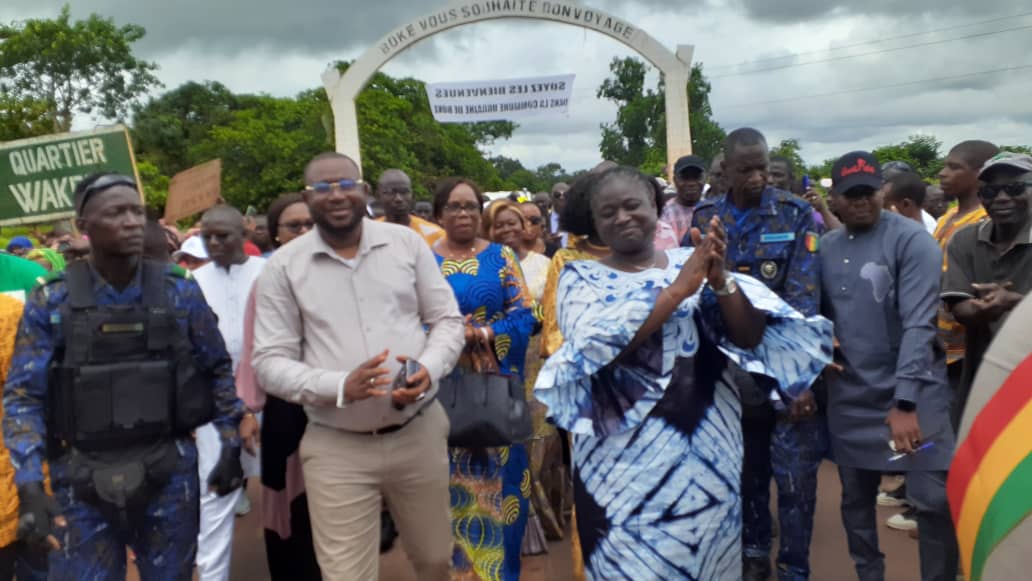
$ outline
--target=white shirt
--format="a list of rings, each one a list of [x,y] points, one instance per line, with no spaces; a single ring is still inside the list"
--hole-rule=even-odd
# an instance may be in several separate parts
[[[234,372],[238,366],[243,344],[243,330],[244,318],[248,296],[266,261],[263,257],[249,257],[243,264],[233,265],[227,270],[211,262],[196,270],[192,274],[197,281],[209,305],[218,318],[218,326],[226,345],[227,350],[232,359]]]
[[[930,234],[934,234],[937,225],[937,221],[934,217],[924,210],[921,211],[922,222],[925,228]]]
[[[539,302],[542,300],[544,289],[546,283],[548,271],[552,261],[544,255],[534,252],[528,252],[527,257],[520,262],[526,283],[533,299]]]

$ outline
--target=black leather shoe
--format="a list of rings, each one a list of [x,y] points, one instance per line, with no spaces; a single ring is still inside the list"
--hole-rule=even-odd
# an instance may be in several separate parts
[[[743,581],[766,581],[771,577],[772,569],[769,558],[749,558],[747,557],[743,559]]]

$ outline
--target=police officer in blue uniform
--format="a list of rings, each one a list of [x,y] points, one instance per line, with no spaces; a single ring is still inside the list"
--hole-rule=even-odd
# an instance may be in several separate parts
[[[779,581],[802,580],[809,578],[809,553],[816,497],[817,471],[827,446],[826,426],[811,390],[790,401],[785,397],[772,402],[764,380],[740,371],[737,378],[743,401],[744,456],[742,482],[743,518],[743,577],[746,581],[767,579],[771,572],[772,525],[769,507],[769,485],[772,473],[778,487],[778,512],[781,535],[777,561]],[[723,175],[729,190],[725,195],[702,201],[693,213],[693,227],[702,231],[714,216],[719,217],[727,230],[727,262],[729,269],[757,278],[806,317],[820,314],[818,234],[809,204],[800,198],[768,186],[769,151],[764,136],[754,129],[741,128],[728,135],[724,147]],[[690,233],[681,244],[691,245]]]
[[[241,485],[239,426],[244,409],[235,392],[230,360],[214,317],[197,284],[179,267],[142,259],[145,214],[138,189],[131,177],[102,173],[83,180],[75,190],[76,226],[88,235],[93,251],[88,261],[76,261],[35,288],[26,305],[4,394],[4,435],[15,468],[20,504],[19,533],[26,541],[50,546],[50,579],[122,580],[126,574],[126,545],[133,548],[142,580],[187,580],[192,577],[199,517],[197,454],[190,432],[210,420],[218,426],[223,444],[220,460],[206,485],[225,495]],[[53,497],[44,492],[43,461],[48,461]]]

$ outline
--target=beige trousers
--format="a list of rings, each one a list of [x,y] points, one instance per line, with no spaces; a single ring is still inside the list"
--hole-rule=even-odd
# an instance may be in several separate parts
[[[447,450],[448,418],[439,403],[435,402],[401,430],[385,435],[361,435],[310,423],[301,442],[300,449],[316,552],[324,581],[374,581],[378,579],[381,506],[385,500],[399,532],[401,542],[421,581],[445,581],[449,580],[452,543],[449,507],[449,466]]]

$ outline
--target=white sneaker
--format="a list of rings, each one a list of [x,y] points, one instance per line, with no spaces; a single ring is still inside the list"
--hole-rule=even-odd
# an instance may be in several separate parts
[[[907,511],[891,516],[886,523],[889,528],[902,531],[908,531],[917,530],[918,526],[916,519],[916,512],[908,509]]]
[[[877,505],[888,507],[898,507],[909,506],[909,504],[904,496],[901,495],[897,492],[880,492],[877,496]]]
[[[252,507],[251,503],[246,493],[241,494],[236,504],[235,509],[235,514],[239,517],[245,516],[251,511]]]

